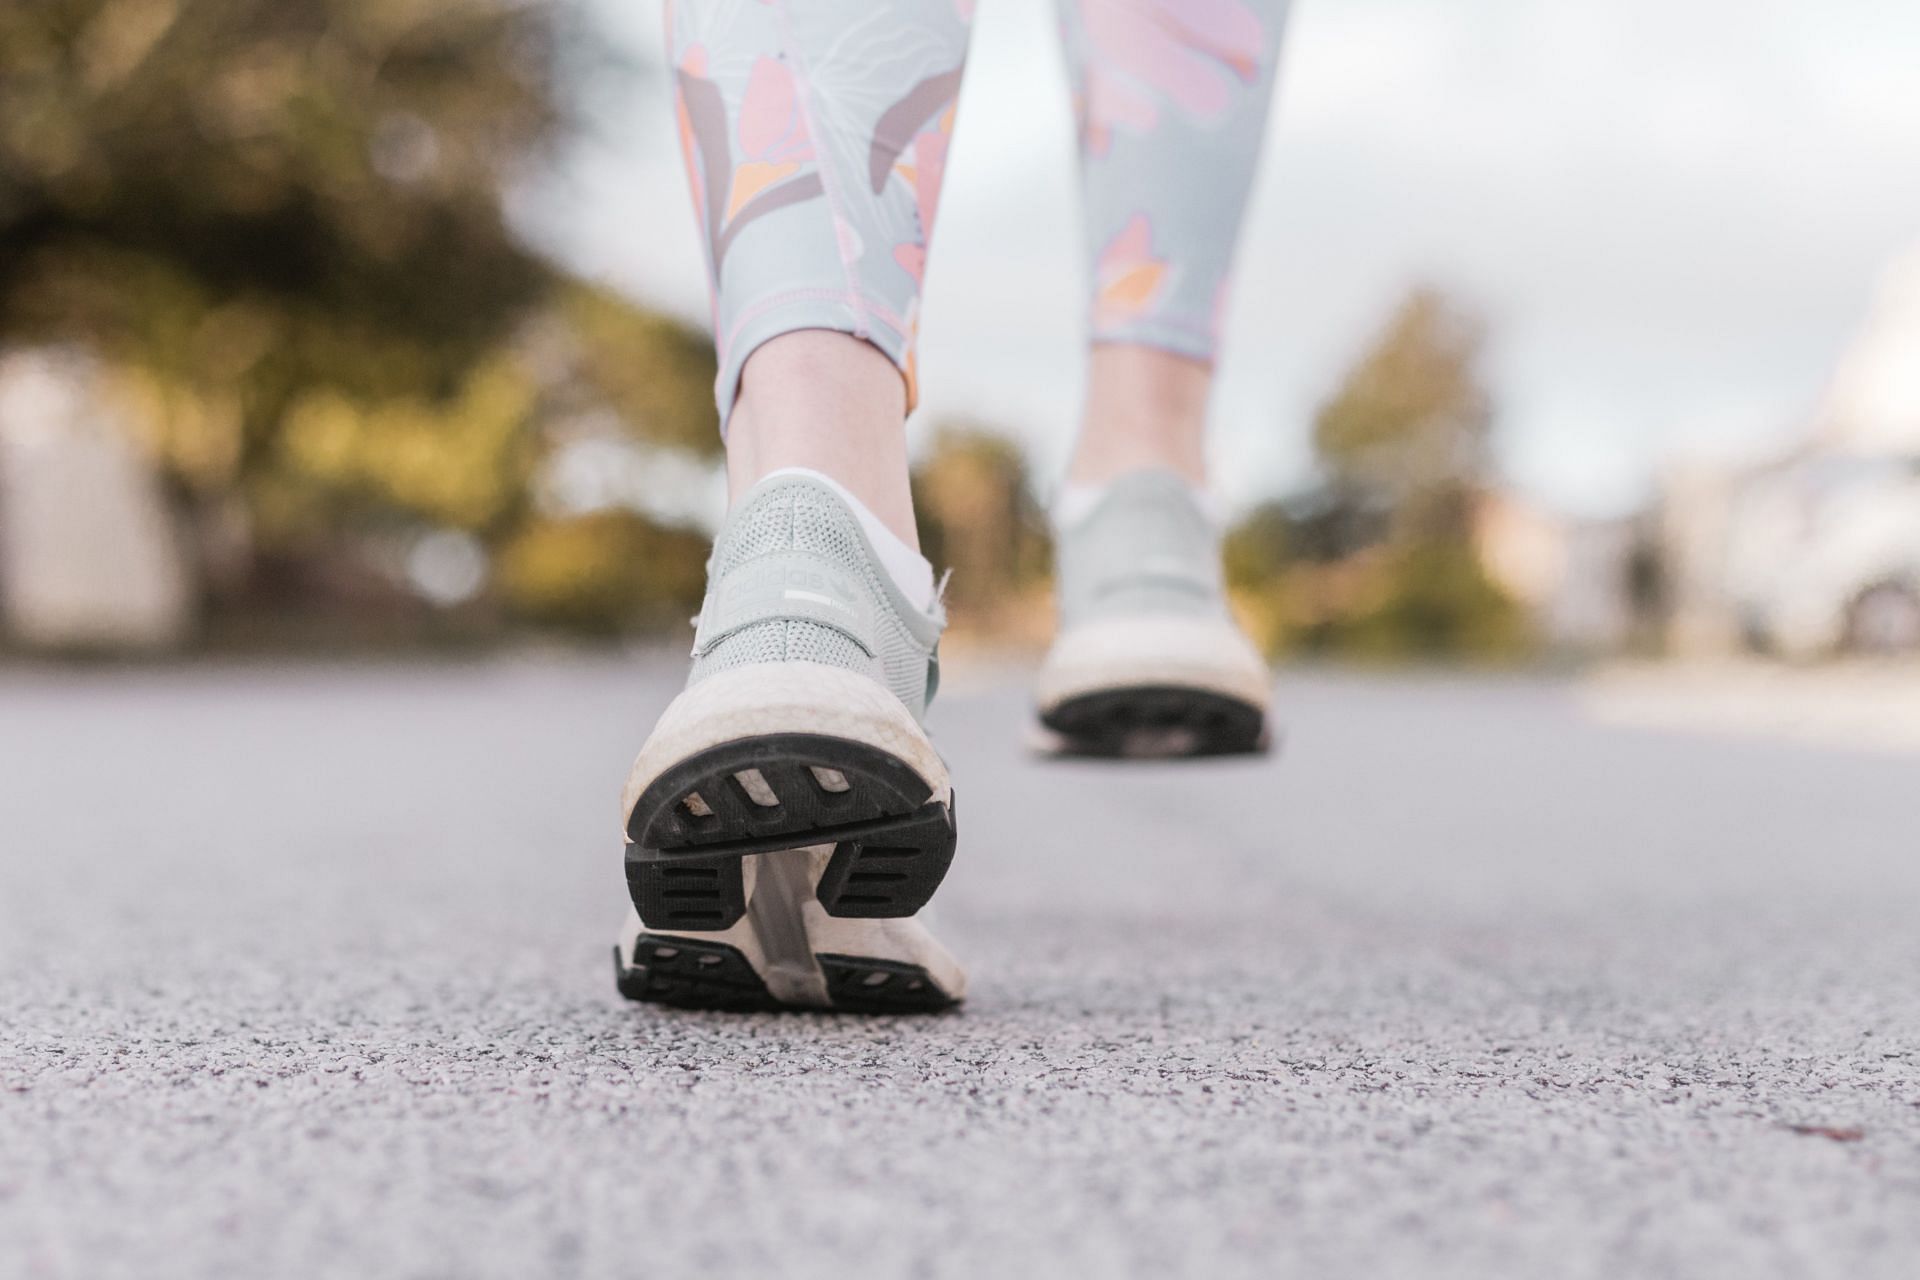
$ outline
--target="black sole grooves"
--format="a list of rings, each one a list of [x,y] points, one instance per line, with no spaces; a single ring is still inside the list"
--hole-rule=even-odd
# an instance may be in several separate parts
[[[951,863],[956,836],[952,804],[932,800],[930,785],[903,760],[865,743],[822,735],[790,733],[765,735],[724,743],[690,756],[665,771],[643,792],[627,819],[626,872],[631,898],[645,925],[665,930],[719,931],[739,921],[746,907],[741,858],[832,843],[836,848],[816,891],[823,907],[833,916],[879,918],[912,916],[933,896]]]
[[[637,940],[631,968],[616,946],[614,954],[618,992],[628,999],[683,1008],[737,1011],[770,1011],[779,1007],[748,960],[735,948],[722,944],[677,938],[642,936]]]
[[[627,999],[681,1008],[737,1012],[776,1011],[785,1008],[773,998],[749,962],[736,948],[717,942],[642,934],[636,942],[631,966],[616,947],[614,957],[618,990]],[[826,978],[833,1011],[877,1015],[931,1013],[951,1008],[955,1004],[919,966],[867,957],[824,954],[816,957]]]
[[[1265,753],[1269,745],[1265,713],[1260,707],[1226,695],[1194,688],[1169,685],[1106,689],[1065,699],[1040,717],[1043,724],[1060,738],[1052,754],[1067,756],[1156,759]]]
[[[822,954],[815,957],[823,970],[835,1009],[846,1012],[879,1014],[896,1013],[929,1013],[947,1009],[954,1004],[920,966],[868,957]]]

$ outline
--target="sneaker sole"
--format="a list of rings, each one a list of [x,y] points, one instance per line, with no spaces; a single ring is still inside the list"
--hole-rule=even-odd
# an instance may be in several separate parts
[[[1267,753],[1271,745],[1263,708],[1209,690],[1173,685],[1143,685],[1096,691],[1067,698],[1041,716],[1041,723],[1057,737],[1047,745],[1052,755],[1107,758],[1157,759]]]
[[[630,1000],[685,1009],[730,1012],[776,1012],[797,1008],[775,999],[742,952],[729,945],[677,935],[642,933],[636,941],[631,960],[617,946],[613,952],[618,993]],[[959,1002],[941,989],[925,967],[872,957],[823,954],[817,957],[830,993],[831,1011],[874,1015],[939,1013],[956,1007]]]
[[[617,989],[626,999],[681,1008],[745,1012],[769,1011],[780,1008],[749,960],[739,949],[720,943],[671,935],[641,933],[630,956],[617,944],[613,952]]]
[[[810,1009],[869,1014],[935,1012],[955,1006],[964,995],[967,979],[953,958],[918,920],[836,918],[826,913],[816,890],[831,861],[831,846],[818,846],[791,854],[760,855],[748,862],[752,896],[748,912],[735,926],[720,932],[671,932],[646,925],[633,915],[615,952],[616,983],[621,994],[633,1000],[676,1007],[732,1011]]]
[[[831,844],[833,852],[815,890],[819,903],[832,917],[877,918],[909,917],[923,908],[944,879],[956,846],[953,793],[942,764],[899,700],[864,676],[812,664],[794,663],[742,669],[716,676],[675,699],[642,752],[629,781],[625,857],[630,896],[644,924],[677,931],[722,931],[740,921],[749,893],[741,862],[747,857]],[[757,719],[764,731],[702,745],[702,728],[716,734],[749,726]],[[662,739],[683,753],[663,766]],[[842,733],[823,733],[791,726],[831,725]]]
[[[1272,675],[1253,647],[1230,622],[1211,618],[1159,617],[1104,620],[1080,626],[1060,637],[1042,667],[1036,690],[1039,720],[1053,736],[1041,745],[1049,754],[1109,758],[1171,758],[1265,753],[1271,745],[1266,704]]]
[[[629,817],[625,867],[632,901],[647,925],[680,930],[725,930],[741,918],[748,900],[740,861],[746,856],[832,844],[835,850],[816,893],[830,915],[867,918],[911,917],[932,898],[952,862],[957,836],[951,789],[946,801],[933,800],[926,781],[899,759],[864,743],[812,734],[781,733],[719,744],[678,763],[643,791]]]

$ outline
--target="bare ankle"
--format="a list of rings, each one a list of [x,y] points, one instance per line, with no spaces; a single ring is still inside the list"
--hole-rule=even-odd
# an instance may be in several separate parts
[[[1153,466],[1173,470],[1197,485],[1205,483],[1204,432],[1213,371],[1210,364],[1138,344],[1097,344],[1090,354],[1087,398],[1082,425],[1067,475],[1070,484],[1101,485],[1126,472]]]
[[[823,473],[839,483],[912,548],[919,546],[909,488],[904,430],[905,386],[899,371],[875,346],[849,335],[827,330],[806,330],[782,335],[758,347],[745,364],[738,396],[727,429],[727,465],[730,501],[736,500],[768,473],[784,468],[803,467]]]

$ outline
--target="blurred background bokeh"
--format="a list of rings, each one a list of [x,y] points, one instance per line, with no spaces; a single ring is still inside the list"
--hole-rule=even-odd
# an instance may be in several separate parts
[[[536,637],[684,637],[722,500],[699,254],[665,109],[654,3],[426,0],[40,0],[0,6],[0,653],[90,655],[459,649]],[[1920,652],[1920,248],[1920,12],[1896,5],[1755,7],[1718,0],[1540,5],[1493,0],[1470,16],[1401,0],[1306,1],[1294,17],[1277,117],[1244,245],[1214,439],[1236,605],[1275,656],[1510,663],[1616,655],[1768,654],[1799,661]],[[929,285],[915,484],[928,554],[954,574],[950,600],[961,645],[1032,649],[1049,627],[1046,498],[1073,427],[1081,336],[1068,111],[1046,5],[986,0]]]

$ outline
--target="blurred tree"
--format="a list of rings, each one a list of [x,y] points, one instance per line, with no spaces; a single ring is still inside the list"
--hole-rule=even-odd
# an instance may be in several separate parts
[[[1369,659],[1400,661],[1428,657],[1502,660],[1524,656],[1531,647],[1530,627],[1522,609],[1488,576],[1470,541],[1436,540],[1398,544],[1379,560],[1359,607],[1319,619],[1303,638],[1308,646]]]
[[[520,619],[581,632],[610,634],[637,629],[662,631],[682,627],[700,604],[705,582],[706,538],[684,530],[663,529],[632,512],[611,511],[566,518],[536,518],[515,532],[499,552],[500,595],[509,611]]]
[[[512,169],[542,157],[566,122],[556,86],[562,37],[554,7],[479,0],[41,0],[0,9],[0,319],[0,337],[68,335],[223,385],[265,363],[250,388],[267,396],[322,379],[368,395],[444,382],[504,335],[550,282],[551,271],[507,230],[500,189]]]
[[[961,630],[990,631],[1015,640],[1044,627],[1049,535],[1045,514],[1034,496],[1024,455],[1012,441],[976,427],[948,425],[937,430],[931,450],[913,470],[912,485],[923,552],[938,570],[953,571],[947,602],[955,626]]]
[[[568,414],[606,410],[653,443],[674,446],[715,458],[722,450],[712,392],[717,374],[714,349],[707,336],[676,320],[641,310],[606,289],[574,285],[563,291],[554,316],[558,350],[566,359],[551,382],[574,393],[574,401],[557,407]]]
[[[1223,545],[1225,577],[1229,587],[1254,589],[1271,582],[1299,556],[1298,519],[1288,502],[1273,500],[1257,506],[1227,531]]]
[[[1335,506],[1361,511],[1391,511],[1394,537],[1418,539],[1464,537],[1471,517],[1471,497],[1485,481],[1490,464],[1491,400],[1480,381],[1477,364],[1483,337],[1482,326],[1430,287],[1413,290],[1315,418],[1312,438]]]
[[[1258,508],[1228,532],[1226,573],[1242,618],[1270,651],[1294,650],[1396,659],[1421,656],[1505,658],[1524,652],[1528,641],[1526,618],[1481,566],[1474,540],[1476,501],[1491,483],[1491,402],[1478,373],[1482,326],[1433,289],[1417,289],[1405,299],[1314,419],[1314,442],[1324,479],[1309,493]]]
[[[74,343],[107,356],[156,456],[205,525],[244,529],[233,592],[250,589],[249,573],[308,555],[338,557],[356,528],[389,536],[395,526],[464,528],[495,549],[547,526],[527,490],[553,436],[568,423],[594,417],[652,441],[714,453],[711,345],[698,333],[566,276],[516,237],[502,209],[508,182],[548,161],[573,124],[564,87],[585,69],[587,42],[559,4],[500,0],[40,0],[0,6],[0,344]],[[582,570],[597,618],[632,614],[605,602],[606,575]],[[550,598],[562,576],[549,565],[539,579]]]

